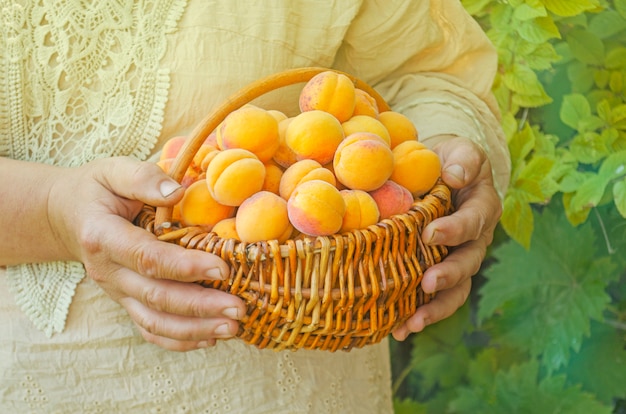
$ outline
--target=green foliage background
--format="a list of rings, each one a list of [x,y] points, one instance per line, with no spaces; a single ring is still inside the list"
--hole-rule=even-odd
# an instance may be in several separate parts
[[[458,313],[401,343],[392,342],[396,413],[626,413],[626,0],[462,0],[465,7],[483,27],[499,52],[499,73],[493,89],[499,103],[512,160],[512,177],[496,239],[479,274],[475,276],[472,296]]]

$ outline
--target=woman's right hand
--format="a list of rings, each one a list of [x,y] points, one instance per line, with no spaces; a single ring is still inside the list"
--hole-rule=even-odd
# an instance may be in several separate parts
[[[83,263],[89,276],[96,281],[110,297],[124,307],[146,340],[169,350],[186,351],[213,345],[218,338],[230,338],[238,331],[238,321],[245,313],[245,304],[241,299],[221,291],[202,287],[194,282],[210,279],[225,279],[229,273],[229,266],[217,256],[198,250],[188,249],[158,240],[153,234],[131,223],[144,204],[159,206],[172,206],[183,197],[183,189],[154,164],[121,157],[97,160],[80,167],[64,169],[52,185],[48,199],[48,219],[52,230],[74,259]]]

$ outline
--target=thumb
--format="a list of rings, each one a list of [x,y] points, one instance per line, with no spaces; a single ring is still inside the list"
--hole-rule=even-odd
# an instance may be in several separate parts
[[[111,192],[122,197],[155,206],[172,206],[182,198],[184,189],[181,185],[170,177],[155,163],[138,161],[128,157],[115,157],[99,160],[93,163],[95,179]]]
[[[486,156],[483,149],[473,142],[466,138],[460,137],[452,137],[444,141],[439,142],[434,149],[438,154],[442,162],[442,178],[445,183],[451,187],[457,189],[464,187],[476,179],[481,170],[482,166],[486,159]]]

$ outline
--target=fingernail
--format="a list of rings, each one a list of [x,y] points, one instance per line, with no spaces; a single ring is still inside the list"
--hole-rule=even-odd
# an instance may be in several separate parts
[[[165,181],[161,182],[159,189],[162,196],[166,198],[173,194],[176,191],[181,187],[181,185],[175,182],[171,181],[167,180],[169,181]]]
[[[209,342],[207,341],[201,341],[197,343],[197,347],[200,348],[206,348],[210,346]]]
[[[445,172],[450,175],[452,176],[460,182],[463,183],[464,181],[465,173],[464,169],[460,165],[456,164],[446,167]]]
[[[239,320],[239,312],[238,308],[234,307],[230,307],[223,310],[222,314],[227,317],[234,320]]]
[[[216,328],[214,332],[217,336],[224,337],[230,337],[234,335],[230,332],[230,328],[229,324],[222,324]]]
[[[205,274],[208,279],[217,280],[225,280],[226,276],[222,274],[222,273],[219,268],[214,267],[207,269],[207,270]]]
[[[433,245],[438,243],[438,233],[439,233],[437,229],[434,229],[431,233],[430,237],[424,242],[428,245]]]

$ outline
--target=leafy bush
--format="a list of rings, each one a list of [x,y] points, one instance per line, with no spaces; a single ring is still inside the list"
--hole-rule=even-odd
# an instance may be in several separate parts
[[[626,0],[463,0],[464,5],[486,31],[499,53],[499,73],[493,89],[499,103],[512,160],[512,175],[497,236],[480,273],[474,277],[474,288],[468,303],[452,317],[414,336],[406,343],[392,342],[396,413],[626,413],[626,5]]]

